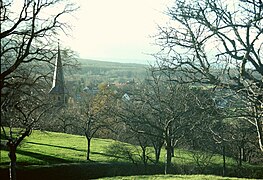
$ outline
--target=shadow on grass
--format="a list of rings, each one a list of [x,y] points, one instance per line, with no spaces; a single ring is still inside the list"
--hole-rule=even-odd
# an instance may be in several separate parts
[[[55,164],[64,163],[68,163],[77,162],[73,160],[68,160],[50,155],[42,154],[34,152],[27,151],[19,149],[17,149],[17,154],[19,154],[35,158],[43,161],[45,165],[46,164]],[[72,147],[68,147],[64,146],[54,145],[42,143],[30,142],[26,142],[26,143],[35,145],[51,147],[66,149],[81,152],[85,152],[86,154],[86,150],[79,149]],[[103,156],[107,158],[114,158],[109,162],[117,162],[119,161],[115,159],[122,159],[122,157],[116,156],[114,155],[101,152],[92,152],[91,150],[90,154],[99,155]],[[26,162],[19,162],[16,164],[21,165],[31,165],[34,163]],[[8,151],[7,147],[6,146],[1,148],[5,150]],[[7,165],[10,163],[6,162],[8,163],[1,163],[1,165]],[[96,162],[96,160],[91,160],[87,162]]]
[[[26,143],[31,144],[37,145],[48,146],[53,147],[66,149],[82,152],[86,152],[86,150],[83,150],[75,148],[62,146],[56,145],[47,144],[43,143],[29,142]]]
[[[30,152],[18,149],[17,152],[17,154],[19,154],[35,158],[41,160],[42,160],[47,163],[49,164],[60,163],[68,163],[72,162],[72,161],[56,157],[49,155],[42,154],[33,152]],[[18,164],[20,164],[19,162]]]
[[[51,180],[64,179],[62,180],[89,179],[95,179],[103,177],[123,176],[140,175],[146,175],[163,174],[164,170],[164,164],[159,164],[155,165],[151,164],[144,166],[144,164],[136,164],[136,165],[129,163],[100,163],[73,163],[63,164],[48,166],[38,166],[31,168],[18,169],[17,179],[22,179],[33,180],[38,179]],[[227,176],[232,177],[230,176],[238,177],[255,178],[262,179],[262,169],[247,169],[244,167],[240,169],[233,167],[233,169],[228,168]],[[178,166],[173,166],[171,174],[199,174],[196,170],[194,165],[186,165],[184,171]],[[206,174],[221,175],[221,166],[216,166],[214,167],[209,167],[208,170],[209,170]],[[8,169],[0,169],[0,175],[1,179],[8,179]],[[181,180],[186,179],[185,177]]]
[[[24,155],[30,157],[32,157],[36,159],[42,160],[44,163],[42,164],[52,164],[67,163],[71,163],[74,161],[67,160],[62,158],[56,157],[49,155],[42,154],[34,152],[25,151],[20,149],[19,148],[16,152],[17,156],[18,154],[20,155]],[[23,166],[30,165],[35,165],[35,163],[25,162],[17,162],[17,165]],[[1,162],[0,165],[7,165],[10,163],[8,162]]]
[[[75,148],[62,146],[57,145],[53,145],[42,143],[28,142],[26,143],[37,145],[46,146],[60,148],[72,150],[82,152],[86,152],[86,150],[83,150]],[[122,159],[122,157],[110,154],[108,154],[100,152],[92,152],[92,151],[89,153],[99,155],[111,158],[115,158]],[[125,159],[124,157],[123,159]]]

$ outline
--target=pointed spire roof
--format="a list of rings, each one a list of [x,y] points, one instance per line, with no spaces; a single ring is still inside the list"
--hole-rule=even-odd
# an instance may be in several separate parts
[[[58,53],[57,58],[55,63],[55,67],[53,79],[52,87],[50,91],[48,92],[51,94],[62,94],[66,93],[65,88],[64,77],[62,63],[59,44],[58,42]]]

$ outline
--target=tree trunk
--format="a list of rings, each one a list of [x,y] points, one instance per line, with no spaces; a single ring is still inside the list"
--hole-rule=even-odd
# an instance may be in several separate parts
[[[245,161],[245,149],[243,144],[243,142],[241,146],[239,146],[239,160],[238,165],[241,166],[242,166],[242,162]]]
[[[239,147],[239,153],[238,162],[238,166],[242,166],[242,147]]]
[[[158,164],[159,162],[161,150],[161,147],[155,147],[155,163]]]
[[[224,177],[226,174],[226,163],[225,150],[225,145],[223,144],[222,148],[223,162],[223,167],[222,176]]]
[[[22,135],[16,140],[14,140],[10,139],[7,143],[6,145],[9,147],[9,155],[8,153],[10,160],[10,166],[9,170],[10,180],[16,180],[16,150],[18,146],[26,136],[29,136],[31,132],[31,127],[27,127],[24,133],[22,133]]]
[[[91,138],[87,138],[87,160],[90,160],[90,150],[91,142]]]
[[[174,147],[172,145],[171,150],[171,156],[174,157]]]
[[[171,168],[172,162],[171,164],[172,160],[171,162],[172,158],[172,147],[170,138],[169,137],[167,141],[166,144],[167,142],[166,151],[166,157],[165,170],[165,174],[170,174],[171,172]]]
[[[142,149],[142,159],[145,166],[146,166],[147,162],[146,153],[146,147],[141,147]]]
[[[256,126],[258,137],[259,146],[261,151],[263,152],[263,131],[262,133],[263,130],[263,126],[262,128],[263,124],[262,122],[259,121],[261,121],[260,118],[255,118]]]
[[[163,139],[162,141],[158,140],[155,140],[157,141],[152,143],[155,151],[155,164],[158,164],[159,162],[161,150],[164,143]]]
[[[10,140],[9,141],[7,144],[7,145],[9,148],[9,153],[8,155],[10,159],[9,175],[10,179],[11,180],[16,180],[16,149],[17,147],[15,143]]]

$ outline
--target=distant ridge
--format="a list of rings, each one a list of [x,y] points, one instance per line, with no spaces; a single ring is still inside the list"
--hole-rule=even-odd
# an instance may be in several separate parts
[[[106,65],[104,64],[115,65],[113,64],[118,65],[129,65],[134,66],[146,67],[150,66],[147,64],[143,64],[131,62],[120,62],[116,61],[112,60],[114,61],[100,60],[96,59],[84,58],[79,58],[79,62],[85,64],[95,63],[98,64],[102,64]]]

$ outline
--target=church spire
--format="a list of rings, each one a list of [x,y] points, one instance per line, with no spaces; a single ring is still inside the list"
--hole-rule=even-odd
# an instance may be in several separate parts
[[[53,81],[51,91],[50,89],[49,94],[51,94],[55,97],[59,104],[65,104],[65,96],[66,92],[64,78],[62,62],[61,58],[59,42],[58,45],[58,53],[57,58],[55,64],[55,68],[53,77]]]

